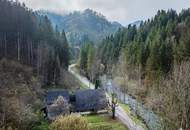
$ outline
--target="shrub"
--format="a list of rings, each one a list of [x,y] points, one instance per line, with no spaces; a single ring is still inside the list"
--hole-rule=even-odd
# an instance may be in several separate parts
[[[43,113],[42,113],[38,111],[36,114],[37,114],[38,118],[38,120],[29,126],[31,126],[31,127],[27,129],[34,130],[50,130],[49,124],[47,120],[44,119],[44,117]]]
[[[0,128],[0,130],[17,130],[17,129],[10,126],[9,125],[6,129],[5,127]]]
[[[89,130],[89,128],[87,120],[86,121],[83,117],[72,115],[68,115],[70,116],[60,116],[51,124],[51,128],[54,130]]]
[[[50,130],[48,122],[44,121],[43,121],[39,122],[39,124],[37,124],[30,130]]]

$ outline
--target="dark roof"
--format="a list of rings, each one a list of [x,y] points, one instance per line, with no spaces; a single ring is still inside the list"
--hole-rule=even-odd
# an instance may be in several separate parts
[[[80,112],[84,111],[97,110],[105,109],[107,106],[107,102],[105,92],[102,90],[94,90],[91,89],[87,90],[78,90],[76,93],[76,105],[75,107],[76,111],[82,111]]]
[[[65,90],[60,90],[62,91],[48,91],[46,95],[46,104],[48,105],[53,103],[59,96],[63,96],[63,98],[65,98],[69,103],[70,97],[69,96],[69,92]]]

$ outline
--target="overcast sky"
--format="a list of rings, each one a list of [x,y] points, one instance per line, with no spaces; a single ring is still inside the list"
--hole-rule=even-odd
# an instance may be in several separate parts
[[[126,25],[135,21],[140,20],[145,20],[149,18],[150,18],[156,14],[157,10],[162,9],[167,10],[172,8],[173,9],[177,10],[178,12],[185,8],[185,9],[190,7],[190,0],[21,0],[19,1],[23,2],[29,7],[35,10],[43,9],[52,11],[61,12],[61,13],[70,11],[79,10],[85,10],[83,9],[89,8],[101,13],[105,16],[110,20],[113,21],[117,21],[124,25]]]

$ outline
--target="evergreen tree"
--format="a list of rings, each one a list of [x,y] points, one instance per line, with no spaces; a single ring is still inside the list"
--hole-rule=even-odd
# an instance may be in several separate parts
[[[19,61],[21,63],[31,66],[36,74],[41,78],[42,83],[44,85],[53,83],[58,84],[59,80],[60,70],[63,69],[67,69],[69,62],[69,49],[67,41],[65,35],[64,30],[61,35],[57,28],[54,30],[47,16],[40,16],[29,9],[23,4],[20,4],[18,1],[0,0],[0,18],[1,16],[0,23],[0,58],[8,58]]]

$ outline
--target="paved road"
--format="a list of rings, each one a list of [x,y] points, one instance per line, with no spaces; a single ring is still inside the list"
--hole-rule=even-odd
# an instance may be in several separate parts
[[[125,111],[122,107],[118,106],[116,109],[116,117],[122,121],[130,130],[143,130],[145,129],[141,126],[135,123]],[[69,66],[69,72],[71,73],[79,80],[87,86],[88,86],[92,89],[94,89],[94,85],[86,78],[80,75],[74,71],[73,70],[72,68],[76,65],[74,64],[73,64]],[[105,94],[109,97],[109,99],[111,98],[107,95],[109,94]]]
[[[89,88],[94,89],[95,85],[94,87],[94,83],[93,85],[86,77],[82,76],[74,71],[72,68],[76,65],[75,64],[71,64],[73,65],[70,65],[68,71],[69,69],[70,74],[71,73],[79,80],[84,84],[89,87]]]

